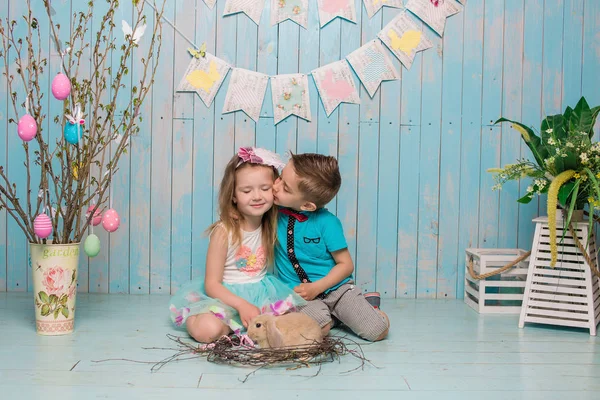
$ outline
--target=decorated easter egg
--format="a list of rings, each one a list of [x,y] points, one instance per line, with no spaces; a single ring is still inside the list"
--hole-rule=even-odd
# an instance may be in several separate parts
[[[97,235],[93,234],[89,234],[84,243],[84,250],[86,254],[90,257],[94,257],[98,255],[100,251],[101,245],[100,240]]]
[[[37,132],[37,124],[34,118],[31,115],[27,114],[20,118],[18,125],[18,134],[21,139],[25,141],[29,141],[33,139]]]
[[[69,122],[65,124],[64,133],[64,137],[67,142],[74,145],[78,143],[80,136],[80,125],[78,124],[73,124]]]
[[[40,238],[47,238],[52,232],[52,223],[50,217],[44,213],[37,215],[34,221],[34,233]]]
[[[102,221],[102,217],[99,207],[94,214],[94,216],[92,219],[92,225],[95,226],[99,225]],[[96,206],[95,205],[91,205],[88,209],[86,213],[86,218],[89,218],[89,216],[92,211]]]
[[[58,73],[54,78],[51,86],[51,90],[55,98],[59,100],[65,100],[69,96],[71,89],[71,83],[67,76],[62,73]]]
[[[111,232],[113,232],[117,230],[120,224],[120,219],[118,214],[115,210],[111,208],[105,212],[102,218],[102,225],[106,231]]]

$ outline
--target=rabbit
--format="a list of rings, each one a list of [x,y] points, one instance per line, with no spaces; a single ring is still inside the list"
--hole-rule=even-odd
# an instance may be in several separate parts
[[[307,315],[299,312],[292,312],[280,316],[276,316],[269,314],[263,314],[256,317],[249,323],[247,335],[262,348],[276,348],[292,346],[304,346],[322,342],[323,338],[320,327],[316,321]]]

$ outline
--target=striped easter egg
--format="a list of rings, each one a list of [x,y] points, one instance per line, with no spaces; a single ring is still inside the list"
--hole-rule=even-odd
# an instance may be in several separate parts
[[[34,233],[40,238],[47,238],[52,232],[52,223],[50,217],[44,213],[37,215],[34,221]]]

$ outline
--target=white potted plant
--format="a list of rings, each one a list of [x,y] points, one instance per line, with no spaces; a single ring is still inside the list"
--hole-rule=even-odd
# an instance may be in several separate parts
[[[70,27],[62,27],[54,22],[51,1],[43,0],[45,15],[49,22],[51,41],[62,60],[60,72],[51,78],[51,93],[46,93],[40,82],[44,74],[48,74],[48,60],[43,56],[44,34],[39,31],[39,23],[30,1],[26,0],[28,13],[18,20],[0,19],[0,64],[10,99],[9,106],[15,117],[9,119],[9,135],[18,135],[23,145],[26,176],[9,176],[4,167],[0,165],[0,209],[5,209],[22,230],[29,243],[37,332],[46,335],[66,334],[73,331],[78,266],[80,258],[80,244],[84,241],[84,252],[91,257],[97,255],[100,248],[98,237],[89,233],[90,226],[99,225],[113,233],[119,226],[118,211],[109,208],[109,188],[123,154],[127,152],[130,136],[137,134],[143,117],[140,110],[153,84],[160,53],[163,8],[145,1],[133,0],[133,21],[116,21],[119,0],[107,0],[108,12],[101,17],[94,16],[94,31],[90,33],[94,6],[92,1],[84,3],[85,9],[73,12]],[[62,111],[60,115],[44,115],[43,101],[60,102]],[[133,61],[138,78],[128,88],[124,83]],[[52,131],[59,130],[62,134],[53,136],[41,134],[46,123]],[[70,37],[65,41],[60,39],[61,31],[70,29]],[[145,21],[150,11],[154,14],[154,21]],[[90,65],[92,72],[84,69],[81,65]],[[144,46],[139,40],[145,34]]]

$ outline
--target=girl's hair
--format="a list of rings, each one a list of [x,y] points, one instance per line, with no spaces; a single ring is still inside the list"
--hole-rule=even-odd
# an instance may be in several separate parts
[[[273,182],[277,179],[279,175],[278,171],[273,167],[263,164],[257,164],[249,162],[244,162],[240,164],[240,157],[236,154],[229,162],[225,169],[223,178],[220,185],[218,200],[219,206],[219,220],[212,224],[206,231],[211,232],[217,225],[223,225],[227,233],[231,235],[232,242],[230,245],[235,246],[241,243],[242,235],[241,222],[244,218],[233,201],[236,184],[236,171],[246,168],[270,168],[273,174]],[[274,259],[274,248],[277,238],[277,209],[274,204],[262,217],[262,242],[266,257],[267,265],[271,265]]]

